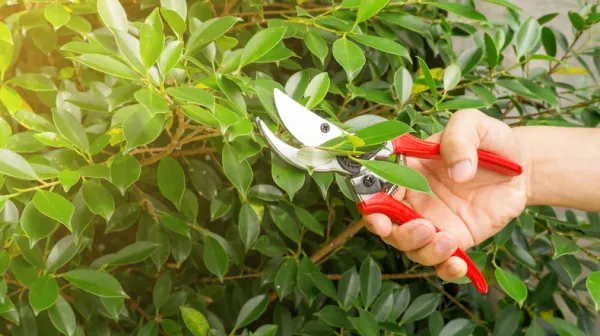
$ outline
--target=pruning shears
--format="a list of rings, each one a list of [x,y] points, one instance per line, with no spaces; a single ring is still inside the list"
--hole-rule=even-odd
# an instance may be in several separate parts
[[[272,132],[264,121],[257,117],[256,122],[267,145],[281,160],[301,170],[316,172],[334,172],[342,175],[357,205],[358,211],[364,215],[379,213],[386,215],[396,224],[401,225],[412,220],[424,217],[393,196],[399,187],[374,173],[363,165],[345,155],[336,155],[334,160],[326,160],[310,165],[302,157],[301,150],[285,142]],[[282,124],[292,136],[304,146],[318,147],[329,141],[350,134],[341,128],[309,110],[276,88],[274,98],[277,114]],[[419,139],[408,133],[382,144],[378,149],[355,156],[361,160],[387,160],[391,155],[396,154],[396,163],[406,165],[406,157],[434,160],[441,159],[439,144]],[[509,176],[518,176],[524,171],[518,163],[484,150],[478,150],[479,167]],[[463,250],[459,248],[452,255],[463,259],[468,266],[467,275],[479,292],[487,294],[488,286],[482,274],[473,262]],[[440,231],[436,226],[436,232]]]

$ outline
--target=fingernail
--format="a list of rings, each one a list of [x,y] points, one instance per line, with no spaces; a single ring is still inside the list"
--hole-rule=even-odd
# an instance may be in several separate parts
[[[414,239],[418,241],[422,241],[428,238],[431,234],[431,230],[424,225],[420,225],[414,229],[413,232]]]
[[[439,250],[437,251],[444,254],[448,252],[452,249],[453,245],[453,244],[450,238],[444,238],[440,240],[439,240],[436,245],[436,249]]]
[[[456,181],[463,181],[467,179],[470,174],[472,167],[471,162],[468,160],[464,160],[460,162],[451,167],[449,171],[449,174],[452,179]]]

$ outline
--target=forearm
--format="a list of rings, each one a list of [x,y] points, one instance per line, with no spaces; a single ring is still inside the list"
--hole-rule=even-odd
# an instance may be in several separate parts
[[[558,206],[594,212],[600,212],[600,129],[588,128],[572,128],[537,126],[519,127],[514,129],[525,150],[528,184],[528,205],[545,205]]]

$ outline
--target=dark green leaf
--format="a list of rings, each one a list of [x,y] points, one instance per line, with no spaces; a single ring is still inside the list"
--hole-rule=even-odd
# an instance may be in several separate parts
[[[357,34],[355,35],[351,35],[352,39],[360,43],[375,49],[383,51],[387,53],[403,57],[410,60],[410,56],[408,50],[402,45],[390,39],[385,38],[371,35],[361,35]]]
[[[29,242],[30,246],[34,246],[39,241],[55,232],[59,225],[59,222],[50,218],[45,215],[36,207],[34,202],[30,202],[24,207],[20,220],[20,224],[23,231],[29,238]]]
[[[359,317],[347,317],[351,321],[355,328],[361,336],[375,336],[380,335],[379,330],[379,326],[373,315],[369,312],[365,310],[359,308]]]
[[[106,273],[90,269],[85,269],[81,268],[64,273],[62,276],[68,281],[76,287],[81,289],[87,292],[101,297],[114,298],[122,297],[124,298],[128,298],[127,293],[126,295],[117,279]]]
[[[63,297],[59,295],[56,302],[53,306],[49,308],[48,313],[51,320],[53,324],[61,333],[71,336],[75,334],[75,329],[77,324],[76,317],[70,305]]]
[[[434,293],[430,293],[428,294],[424,294],[416,298],[410,305],[402,317],[402,322],[406,323],[411,322],[418,321],[427,317],[436,310],[441,301],[441,297],[440,294]]]
[[[260,234],[261,227],[260,226],[260,220],[257,214],[253,208],[249,203],[244,203],[240,209],[238,230],[246,251],[250,249]]]
[[[15,235],[14,237],[21,252],[21,254],[25,259],[29,263],[37,268],[41,270],[45,269],[45,266],[43,254],[39,246],[33,246],[33,247],[29,244],[29,240],[23,235]]]
[[[458,4],[459,3],[441,2],[427,2],[425,3],[453,13],[473,20],[482,21],[487,21],[486,17],[481,13],[476,10],[472,7],[468,5]]]
[[[431,194],[432,192],[426,179],[418,172],[406,166],[386,161],[374,161],[356,160],[375,174],[387,180],[388,182],[414,190],[425,192]]]
[[[288,295],[292,292],[296,285],[297,273],[297,261],[294,259],[288,259],[279,269],[276,274],[274,281],[275,289],[281,301]]]
[[[158,245],[152,242],[146,241],[138,241],[121,249],[117,252],[110,258],[109,263],[113,265],[125,265],[138,263],[144,260],[150,256],[158,247]]]
[[[381,275],[381,271],[379,265],[370,257],[366,257],[363,261],[360,268],[360,292],[362,301],[365,307],[369,307],[373,302],[378,295],[381,288],[382,279]]]
[[[71,260],[78,252],[78,248],[74,243],[73,238],[70,234],[61,239],[54,245],[49,254],[46,261],[46,265],[45,270],[48,272],[53,273]]]
[[[83,195],[84,200],[89,209],[94,213],[99,215],[109,221],[113,214],[115,210],[115,205],[114,200],[112,196],[101,184],[93,182],[86,181],[83,185],[82,189]]]
[[[247,325],[259,318],[265,311],[267,307],[268,299],[265,294],[261,294],[253,297],[244,304],[240,310],[235,323],[235,327],[238,329]]]
[[[229,144],[225,144],[223,148],[222,156],[224,173],[227,177],[235,186],[243,197],[246,198],[248,190],[252,182],[253,178],[252,168],[249,163],[245,160],[240,161],[236,152]]]
[[[158,278],[153,288],[153,303],[154,307],[158,310],[164,305],[169,295],[172,288],[172,282],[171,277],[169,273],[162,273]]]
[[[158,182],[161,193],[175,205],[179,210],[185,187],[185,175],[183,170],[178,161],[170,157],[165,157],[160,162],[158,168]]]
[[[296,243],[300,243],[300,229],[298,224],[294,218],[285,210],[277,206],[273,205],[269,207],[269,212],[273,221],[279,230],[287,237]]]
[[[516,37],[517,45],[516,43],[517,55],[519,57],[526,55],[531,52],[539,40],[541,35],[541,28],[539,24],[535,18],[531,17],[524,21],[520,27]]]
[[[554,260],[564,255],[575,254],[579,252],[580,248],[575,242],[568,238],[560,235],[552,234],[550,237],[552,244],[554,248],[554,253],[552,257]]]
[[[549,56],[555,57],[556,55],[557,47],[556,38],[552,30],[553,29],[551,29],[547,27],[543,27],[541,31],[541,36],[543,45],[546,52]]]
[[[584,336],[585,334],[575,325],[561,318],[555,317],[551,317],[549,321],[551,325],[555,328],[559,336]]]
[[[496,268],[495,272],[496,278],[501,286],[506,292],[510,296],[518,302],[520,306],[522,305],[525,300],[527,296],[527,289],[524,283],[517,277],[513,274],[508,271],[504,270],[500,268]]]
[[[360,290],[360,277],[354,266],[343,273],[339,282],[338,287],[338,295],[340,302],[344,308],[349,307],[353,300],[358,297]]]
[[[225,249],[221,244],[221,242],[210,235],[206,235],[204,239],[204,243],[203,258],[205,264],[208,270],[222,280],[225,273],[229,264],[229,259]]]
[[[332,327],[348,329],[354,329],[354,328],[350,320],[348,319],[349,317],[348,313],[340,307],[331,305],[328,305],[324,307],[318,312],[314,315]]]

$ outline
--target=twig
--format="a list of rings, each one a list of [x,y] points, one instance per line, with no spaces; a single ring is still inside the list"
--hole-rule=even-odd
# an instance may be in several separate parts
[[[167,147],[165,151],[155,156],[145,159],[141,161],[141,165],[144,166],[149,165],[161,160],[163,157],[168,156],[177,148],[180,146],[179,141],[183,135],[185,131],[186,127],[185,119],[185,115],[177,107],[176,114],[178,118],[178,126],[175,132],[172,136],[171,141]]]
[[[314,264],[323,258],[338,247],[342,245],[350,238],[359,232],[364,226],[365,222],[361,219],[362,220],[353,221],[342,233],[335,237],[324,245],[316,252],[310,257]]]

